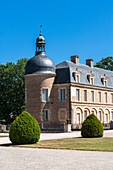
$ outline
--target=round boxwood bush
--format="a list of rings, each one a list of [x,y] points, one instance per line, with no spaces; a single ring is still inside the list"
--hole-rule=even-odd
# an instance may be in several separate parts
[[[102,137],[103,135],[103,126],[97,117],[93,114],[89,115],[83,123],[82,125],[81,132],[82,137],[86,137],[90,138],[95,137]]]
[[[10,127],[9,133],[9,137],[13,145],[14,144],[32,144],[38,142],[40,138],[40,128],[37,121],[32,115],[25,111],[23,111],[12,123]]]

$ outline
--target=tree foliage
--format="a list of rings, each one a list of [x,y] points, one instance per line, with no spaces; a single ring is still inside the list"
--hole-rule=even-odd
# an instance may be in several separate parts
[[[32,115],[25,111],[23,111],[12,123],[10,127],[9,136],[10,139],[13,144],[32,144],[38,142],[40,138],[40,128],[37,121]]]
[[[95,67],[97,67],[108,70],[113,71],[113,57],[111,56],[109,56],[105,58],[101,58],[103,59],[101,60],[100,61],[96,63]]]
[[[103,135],[103,126],[99,120],[94,114],[90,114],[83,123],[82,125],[81,132],[82,137],[90,137],[88,138],[92,137],[90,138],[97,137],[102,137]]]
[[[1,120],[4,119],[8,121],[11,115],[15,116],[14,117],[18,115],[22,112],[24,105],[25,94],[24,89],[24,68],[27,61],[27,59],[25,58],[18,60],[16,64],[11,62],[4,64],[0,64],[0,118]]]

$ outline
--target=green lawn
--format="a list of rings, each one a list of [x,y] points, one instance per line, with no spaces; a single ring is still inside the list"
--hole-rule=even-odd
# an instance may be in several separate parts
[[[9,135],[0,135],[0,138],[7,137],[9,137]]]
[[[113,152],[113,138],[70,138],[66,139],[62,139],[52,140],[41,141],[36,144],[26,145],[21,145],[21,147],[25,147],[40,148],[57,149],[64,149],[75,150],[79,150],[96,151],[104,151]]]

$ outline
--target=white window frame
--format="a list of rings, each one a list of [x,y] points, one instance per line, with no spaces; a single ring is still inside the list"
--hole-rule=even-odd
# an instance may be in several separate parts
[[[48,101],[49,93],[49,89],[47,88],[42,88],[41,91],[42,102],[47,102]]]

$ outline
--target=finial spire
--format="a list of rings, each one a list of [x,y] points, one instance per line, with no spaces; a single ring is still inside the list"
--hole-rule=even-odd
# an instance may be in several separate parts
[[[40,35],[42,35],[42,25],[40,25]]]
[[[36,40],[36,53],[35,51],[36,56],[39,52],[45,52],[45,43],[46,45],[44,37],[42,35],[42,25],[40,25],[40,32],[38,38]]]

